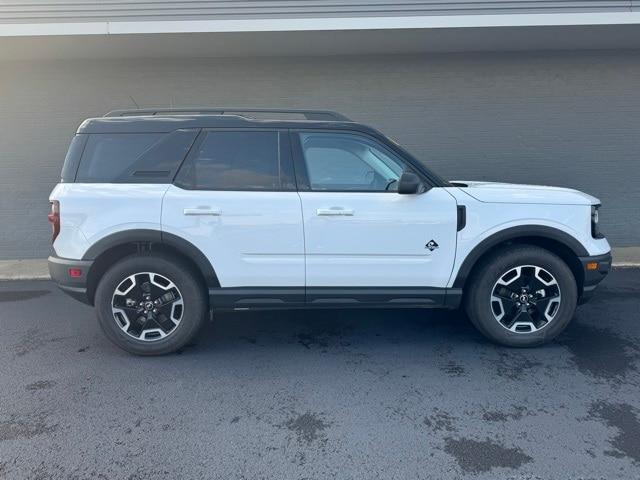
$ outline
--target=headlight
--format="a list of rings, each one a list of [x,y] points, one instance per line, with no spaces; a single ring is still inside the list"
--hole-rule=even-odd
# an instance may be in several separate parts
[[[603,236],[599,229],[599,209],[601,205],[600,204],[591,206],[591,229],[592,237],[597,239],[598,238],[603,238]]]

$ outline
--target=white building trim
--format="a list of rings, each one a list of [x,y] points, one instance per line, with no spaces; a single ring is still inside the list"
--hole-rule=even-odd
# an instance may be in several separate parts
[[[394,30],[501,27],[571,26],[622,25],[640,24],[640,12],[630,12],[609,13],[519,14],[422,16],[396,17],[311,18],[247,19],[177,21],[100,22],[5,24],[0,25],[0,37],[93,35],[157,34],[168,33],[197,33],[321,31]]]

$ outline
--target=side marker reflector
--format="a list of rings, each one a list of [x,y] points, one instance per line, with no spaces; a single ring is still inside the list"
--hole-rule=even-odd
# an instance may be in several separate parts
[[[596,262],[590,262],[586,264],[586,269],[589,270],[597,270],[598,268],[598,263]]]
[[[78,278],[82,276],[82,270],[79,268],[69,268],[68,271],[69,276],[73,278]]]

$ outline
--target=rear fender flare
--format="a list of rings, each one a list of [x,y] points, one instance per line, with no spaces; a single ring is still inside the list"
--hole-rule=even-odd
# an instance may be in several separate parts
[[[83,256],[82,260],[94,260],[102,254],[112,248],[122,245],[134,243],[143,244],[160,244],[172,248],[192,261],[198,267],[206,282],[208,287],[219,287],[220,285],[217,275],[209,259],[194,245],[190,242],[178,236],[157,230],[147,229],[135,229],[113,233],[103,238],[90,247]]]

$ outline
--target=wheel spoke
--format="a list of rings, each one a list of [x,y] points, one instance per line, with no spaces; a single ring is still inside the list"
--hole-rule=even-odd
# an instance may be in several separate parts
[[[139,313],[135,312],[122,312],[126,315],[128,322],[127,324],[123,326],[121,324],[121,329],[132,336],[137,337],[139,336],[144,320],[142,322],[138,319],[145,316]]]
[[[498,319],[501,323],[510,322],[516,310],[516,302],[510,298],[509,298],[495,296],[491,298],[493,302],[498,302],[501,309],[501,313]],[[494,312],[495,315],[495,309]]]
[[[158,308],[164,306],[172,304],[176,301],[180,299],[179,295],[172,290],[165,292],[156,299],[156,305]]]
[[[116,295],[114,297],[113,306],[126,311],[135,311],[140,308],[140,307],[137,301],[129,296]]]
[[[126,314],[128,318],[132,315],[135,316],[140,314],[139,309],[139,308],[130,307],[122,306],[118,306],[117,309],[122,311]]]
[[[499,320],[501,324],[503,324],[506,328],[510,328],[519,313],[518,307],[516,307],[515,302],[509,309],[505,308],[503,303],[504,312],[504,316]]]
[[[167,333],[175,327],[176,325],[173,320],[172,321],[169,317],[162,313],[160,313],[160,314],[156,316],[156,323],[162,328],[165,333]]]
[[[506,285],[511,291],[519,292],[522,286],[524,281],[522,267],[517,267],[519,268],[514,269],[501,277],[507,281]],[[514,273],[517,276],[513,277]]]
[[[513,323],[534,323],[534,321],[528,310],[526,308],[522,308],[513,319]]]
[[[549,305],[554,302],[559,302],[559,294],[552,294],[547,296],[546,296],[535,301],[536,307],[542,317],[546,320],[549,320],[546,316],[547,310],[549,309]]]
[[[521,268],[522,272],[520,286],[522,288],[531,288],[532,283],[535,281],[535,268],[530,266],[525,266]]]
[[[146,321],[142,324],[142,327],[140,327],[140,331],[143,332],[146,330],[150,330],[158,328],[161,328],[161,326],[156,318],[154,314],[148,314],[147,317]]]
[[[514,296],[515,292],[508,286],[502,285],[498,285],[494,290],[493,295],[502,299],[504,299],[511,300],[515,298]]]
[[[507,326],[508,329],[513,330],[518,328],[519,326],[528,325],[530,326],[532,330],[536,330],[537,328],[533,319],[529,312],[526,308],[522,307],[516,314],[511,321]]]

